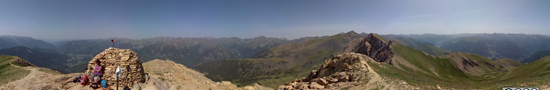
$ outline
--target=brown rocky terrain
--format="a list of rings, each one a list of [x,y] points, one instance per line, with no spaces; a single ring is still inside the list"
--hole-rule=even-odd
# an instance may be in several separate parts
[[[350,89],[361,90],[376,89],[380,87],[385,90],[386,89],[407,89],[414,88],[406,84],[406,82],[402,83],[397,80],[390,81],[385,78],[381,77],[378,73],[371,68],[367,62],[379,64],[380,63],[367,56],[359,53],[346,53],[335,56],[331,59],[326,60],[324,64],[317,70],[313,70],[306,78],[292,81],[279,86],[278,90],[288,90],[301,89],[299,90],[308,89],[341,89],[345,88]]]
[[[227,81],[217,82],[212,81],[204,76],[204,75],[198,72],[188,68],[180,64],[174,63],[173,61],[163,60],[154,60],[142,64],[145,66],[145,70],[149,75],[145,83],[139,83],[130,88],[133,90],[168,90],[166,89],[175,90],[260,90],[264,90],[269,89],[259,85],[255,86],[237,87],[234,85]],[[51,70],[47,68],[35,67],[18,67],[20,68],[32,71],[28,75],[21,79],[8,83],[4,85],[0,86],[0,90],[67,90],[92,90],[88,85],[84,86],[71,82],[74,77],[82,75],[83,73],[62,74],[56,71]],[[115,86],[111,86],[110,89],[115,89]],[[119,87],[120,90],[124,87]]]
[[[129,86],[130,89],[135,90],[168,90],[166,89],[175,90],[268,90],[270,89],[257,84],[253,86],[238,87],[230,82],[226,81],[219,82],[215,82],[207,78],[201,73],[169,60],[153,60],[142,64],[140,63],[129,63],[128,72],[131,72],[126,75],[129,79],[131,74],[144,74],[144,82],[133,82],[125,83],[124,79],[121,80],[121,86]],[[45,68],[30,66],[25,66],[31,64],[20,58],[15,58],[11,61],[19,63],[22,65],[15,65],[11,64],[11,66],[25,70],[29,70],[31,72],[22,78],[14,81],[9,82],[0,86],[0,90],[76,90],[91,90],[89,83],[85,86],[72,82],[73,78],[82,75],[86,73],[79,73],[63,74],[53,70]],[[134,60],[140,61],[137,58],[125,57],[134,55],[131,51],[123,49],[107,49],[104,54],[98,54],[94,60],[103,60],[103,62],[108,62],[112,59],[114,61],[123,61],[122,59],[131,61]],[[143,66],[142,73],[135,73],[140,69],[131,69],[133,64],[140,64],[137,66]],[[111,90],[117,87],[109,81]],[[110,64],[124,66],[123,63],[112,63]],[[110,63],[105,63],[107,68]],[[132,81],[132,78],[125,81]],[[110,78],[108,77],[103,77],[103,79]],[[138,75],[134,75],[136,79]],[[105,57],[112,57],[110,58],[103,58]],[[121,90],[123,87],[119,87]]]

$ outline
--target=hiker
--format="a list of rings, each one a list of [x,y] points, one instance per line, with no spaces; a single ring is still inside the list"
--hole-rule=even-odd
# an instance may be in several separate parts
[[[96,60],[94,68],[93,77],[93,79],[95,79],[95,77],[101,78],[102,73],[100,72],[102,68],[102,67],[99,60]],[[92,80],[92,81],[96,81],[97,80]]]

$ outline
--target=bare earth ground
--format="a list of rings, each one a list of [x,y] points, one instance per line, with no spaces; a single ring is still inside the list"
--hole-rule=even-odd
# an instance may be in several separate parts
[[[258,85],[255,86],[237,87],[229,82],[214,82],[207,78],[201,73],[197,72],[182,65],[166,60],[154,60],[143,64],[145,70],[149,77],[145,83],[135,84],[134,87],[131,87],[132,90],[271,90],[270,88],[266,88],[262,86]],[[70,90],[92,90],[88,85],[84,86],[71,82],[74,77],[82,75],[84,73],[79,73],[63,74],[46,68],[34,67],[19,67],[15,65],[12,65],[26,70],[30,70],[30,73],[22,79],[7,83],[7,84],[0,86],[0,90],[49,90],[53,89]],[[113,90],[117,87],[113,86],[110,86],[111,90]],[[119,89],[123,89],[120,86]]]
[[[405,82],[400,80],[389,80],[380,76],[376,71],[372,69],[372,67],[368,64],[364,64],[368,66],[367,67],[369,72],[367,74],[369,78],[369,79],[368,83],[364,84],[354,87],[350,88],[350,90],[369,90],[373,89],[386,90],[406,90],[415,89],[415,87],[409,85]],[[377,64],[379,64],[378,62],[372,61],[373,62]]]

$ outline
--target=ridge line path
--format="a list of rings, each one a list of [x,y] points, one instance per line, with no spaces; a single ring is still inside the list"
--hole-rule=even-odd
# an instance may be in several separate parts
[[[50,70],[54,72],[49,73],[41,71],[39,69],[43,69],[47,71],[50,69],[39,67],[31,66],[23,67],[15,65],[13,65],[10,61],[10,65],[19,68],[30,71],[30,73],[26,76],[18,80],[13,81],[1,86],[0,85],[0,90],[40,90],[57,89],[61,89],[82,90],[90,90],[92,89],[88,87],[90,86],[85,86],[74,83],[72,83],[72,78],[75,78],[72,76],[78,76],[82,74],[83,73],[80,73],[62,74],[53,70]]]

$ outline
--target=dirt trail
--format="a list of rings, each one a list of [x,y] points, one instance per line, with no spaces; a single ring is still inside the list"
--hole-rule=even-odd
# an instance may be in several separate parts
[[[371,89],[375,89],[377,88],[383,90],[390,89],[391,85],[385,82],[385,80],[375,71],[374,70],[370,65],[366,64],[365,65],[367,66],[368,70],[369,70],[367,74],[369,78],[369,79],[368,83],[367,83],[363,85],[361,85],[357,87],[350,88],[350,89],[357,90]],[[394,89],[393,87],[392,89]]]
[[[366,64],[366,65],[368,69],[369,70],[367,74],[369,78],[369,80],[367,83],[354,87],[350,88],[350,90],[368,90],[372,89],[387,90],[405,90],[412,89],[416,88],[409,85],[408,86],[406,82],[399,80],[392,80],[385,78],[384,78],[377,73],[369,64]],[[379,64],[378,62],[372,61],[373,62]]]
[[[28,75],[21,79],[11,82],[7,83],[6,85],[0,86],[0,90],[36,90],[53,89],[62,88],[66,89],[79,90],[89,90],[86,86],[78,85],[74,84],[76,83],[71,83],[75,85],[73,85],[72,84],[66,81],[72,79],[69,77],[74,76],[78,76],[78,73],[68,74],[61,74],[54,72],[48,73],[41,71],[40,70],[40,69],[47,70],[49,69],[38,67],[21,67],[16,65],[12,65],[12,66],[31,71]],[[66,87],[68,86],[74,86],[72,87]]]

